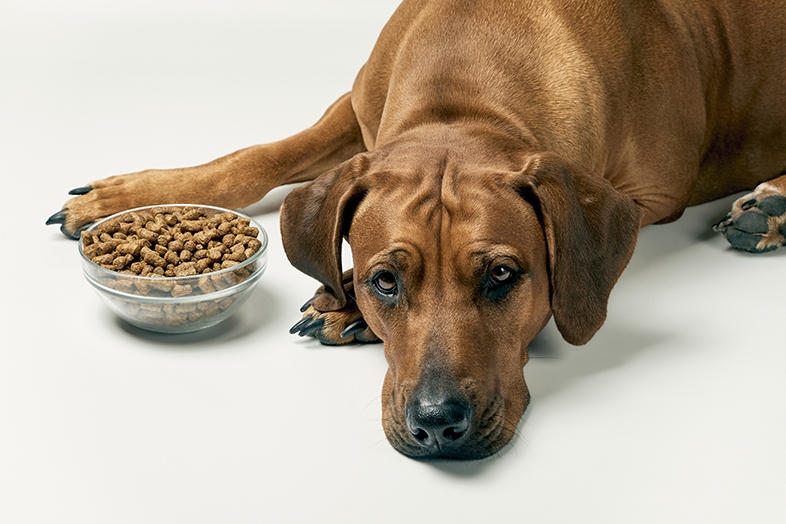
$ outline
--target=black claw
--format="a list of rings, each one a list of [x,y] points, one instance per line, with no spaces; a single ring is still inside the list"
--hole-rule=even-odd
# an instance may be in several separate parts
[[[364,331],[368,326],[364,319],[361,318],[347,326],[339,335],[342,338],[346,338],[360,332]]]
[[[311,304],[319,295],[320,294],[317,294],[312,297],[300,308],[300,312],[304,312],[308,309]]]
[[[747,210],[755,206],[758,200],[754,199],[750,199],[742,204],[741,208],[743,209],[741,210]]]
[[[46,225],[60,224],[64,224],[66,219],[66,210],[64,209],[49,217],[46,222]]]
[[[304,317],[306,318],[303,318],[299,321],[293,326],[289,329],[290,334],[294,334],[299,332],[302,328],[312,320],[312,318],[308,317]]]
[[[83,195],[89,193],[93,188],[90,186],[83,186],[85,187],[80,187],[73,189],[67,193],[70,195]]]
[[[303,337],[310,336],[321,330],[325,323],[324,319],[316,319],[309,324],[302,328],[299,334],[299,336]]]

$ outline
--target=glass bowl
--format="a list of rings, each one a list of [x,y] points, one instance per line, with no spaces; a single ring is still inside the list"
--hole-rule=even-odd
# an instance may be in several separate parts
[[[201,274],[193,274],[185,276],[143,276],[118,272],[95,263],[86,255],[83,240],[78,241],[84,276],[105,304],[118,316],[129,323],[145,330],[161,333],[189,333],[213,326],[226,319],[240,308],[266,269],[268,240],[267,234],[261,226],[249,217],[235,211],[211,206],[176,204],[169,205],[140,207],[110,216],[89,227],[86,233],[92,233],[111,221],[148,213],[192,209],[203,211],[208,219],[222,213],[229,213],[248,221],[249,226],[258,229],[257,240],[262,244],[254,254],[230,267]]]

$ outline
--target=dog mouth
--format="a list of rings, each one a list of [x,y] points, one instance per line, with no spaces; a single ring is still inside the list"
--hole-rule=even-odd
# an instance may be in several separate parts
[[[421,460],[447,459],[460,460],[479,460],[489,457],[506,446],[516,433],[517,421],[511,421],[506,415],[506,403],[502,393],[495,394],[483,403],[476,401],[451,398],[439,403],[413,403],[411,399],[394,391],[388,398],[387,406],[383,406],[383,425],[388,441],[397,451],[411,458]]]

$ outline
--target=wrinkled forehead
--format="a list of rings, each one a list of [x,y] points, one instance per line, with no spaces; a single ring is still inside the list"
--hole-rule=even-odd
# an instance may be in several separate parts
[[[443,261],[462,260],[483,252],[507,252],[527,251],[542,238],[542,232],[534,209],[511,188],[504,184],[501,175],[486,174],[475,178],[470,177],[435,180],[420,180],[404,179],[371,188],[356,209],[350,230],[350,241],[355,255],[368,259],[379,254],[396,253],[400,257],[410,251],[424,258],[437,258]]]

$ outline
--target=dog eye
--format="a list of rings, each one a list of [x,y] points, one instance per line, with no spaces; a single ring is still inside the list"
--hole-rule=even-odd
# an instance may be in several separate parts
[[[376,275],[373,280],[373,284],[381,294],[390,296],[395,294],[397,289],[397,283],[394,275],[388,271],[383,271]]]
[[[483,296],[492,302],[499,302],[505,299],[516,286],[522,272],[507,265],[499,264],[490,268],[486,276],[480,289]]]
[[[497,284],[504,284],[510,282],[514,277],[514,273],[512,269],[508,267],[503,265],[499,265],[492,268],[490,274],[493,281]]]

